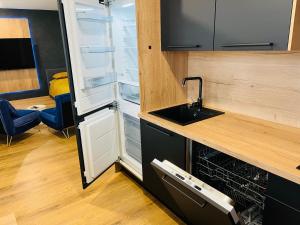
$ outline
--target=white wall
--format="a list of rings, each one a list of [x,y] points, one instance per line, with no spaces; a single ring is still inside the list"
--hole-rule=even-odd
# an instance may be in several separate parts
[[[57,10],[57,0],[0,0],[0,8],[4,8],[21,9],[32,9],[51,10]]]

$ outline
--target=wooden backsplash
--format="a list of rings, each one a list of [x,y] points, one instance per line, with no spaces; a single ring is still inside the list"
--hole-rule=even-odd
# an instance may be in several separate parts
[[[300,128],[300,52],[296,53],[282,52],[277,53],[273,52],[212,52],[194,53],[189,53],[188,72],[189,76],[200,75],[204,78],[204,104],[207,106],[233,112],[247,115]],[[197,98],[198,93],[197,85],[189,85],[189,97]]]

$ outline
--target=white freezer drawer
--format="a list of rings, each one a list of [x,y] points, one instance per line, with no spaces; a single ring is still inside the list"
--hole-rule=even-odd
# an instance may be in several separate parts
[[[141,144],[140,125],[140,120],[132,116],[128,115],[125,113],[123,113],[124,128],[125,144],[125,149],[127,154],[136,160],[140,163],[142,162],[141,149]]]

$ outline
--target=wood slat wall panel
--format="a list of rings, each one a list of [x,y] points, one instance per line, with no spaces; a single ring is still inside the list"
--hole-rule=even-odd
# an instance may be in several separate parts
[[[6,93],[13,92],[31,90],[38,89],[39,87],[38,77],[36,69],[22,69],[18,70],[14,70],[0,71],[0,94],[2,93]]]
[[[266,52],[204,52],[202,53],[190,53],[189,58],[189,74],[198,74],[203,76],[204,80],[204,103],[208,106],[255,117],[296,127],[300,127],[300,93],[299,89],[300,85],[300,53]],[[191,85],[189,88],[189,96],[197,97],[198,91],[196,86]]]
[[[26,19],[7,19],[1,18],[0,21],[0,37],[3,38],[30,38],[30,33],[28,20]]]
[[[15,92],[21,91],[34,90],[39,88],[38,75],[36,69],[21,69],[19,70],[14,70],[0,71],[0,93],[4,93]],[[30,38],[30,33],[29,24],[27,19],[8,19],[0,18],[0,38]]]

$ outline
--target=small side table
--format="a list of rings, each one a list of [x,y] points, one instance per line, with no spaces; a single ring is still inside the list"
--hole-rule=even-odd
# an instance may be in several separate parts
[[[42,111],[42,110],[46,109],[46,105],[34,105],[29,107],[26,109],[33,110]]]

